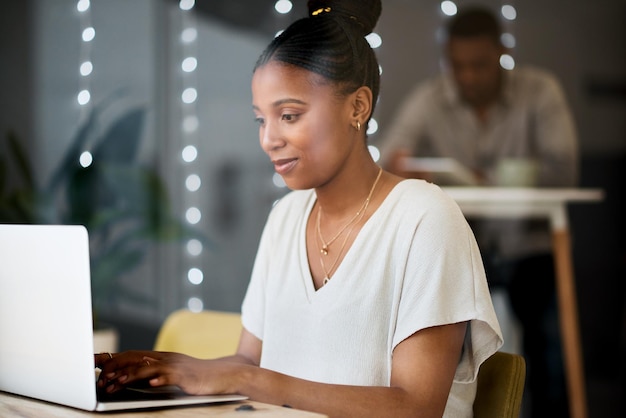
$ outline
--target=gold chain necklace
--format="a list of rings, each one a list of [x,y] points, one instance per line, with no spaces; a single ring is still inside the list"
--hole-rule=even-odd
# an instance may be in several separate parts
[[[318,237],[322,244],[320,249],[320,253],[324,255],[328,255],[329,247],[346,229],[356,221],[359,216],[366,208],[369,202],[369,199],[366,199],[362,205],[353,217],[342,227],[340,231],[327,242],[325,242],[322,236],[320,227],[321,221],[321,214],[322,212],[320,204],[320,209],[318,210],[316,222],[317,226],[317,233]]]
[[[325,285],[330,279],[331,274],[332,274],[350,236],[354,227],[363,217],[369,204],[374,191],[383,171],[381,167],[366,199],[356,213],[340,230],[332,239],[327,242],[325,242],[322,236],[320,227],[321,221],[322,206],[319,205],[316,222],[317,237],[320,240],[316,242],[320,251],[320,263],[325,275],[322,285]],[[328,255],[329,247],[337,238],[343,234],[348,227],[351,228],[345,236],[341,246],[336,257],[328,270],[326,268],[324,261],[324,256]],[[322,244],[320,248],[319,241]]]

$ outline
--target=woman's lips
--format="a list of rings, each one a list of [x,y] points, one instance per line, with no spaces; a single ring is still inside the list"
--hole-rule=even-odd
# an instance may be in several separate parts
[[[289,159],[285,159],[275,160],[273,162],[275,169],[275,170],[278,174],[283,175],[287,173],[295,166],[297,162],[297,158],[293,158]]]

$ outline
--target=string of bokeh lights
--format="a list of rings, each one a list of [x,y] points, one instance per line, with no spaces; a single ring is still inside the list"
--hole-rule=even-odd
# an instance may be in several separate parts
[[[179,69],[182,82],[182,89],[180,97],[181,111],[181,133],[182,143],[181,158],[186,170],[184,184],[186,209],[184,215],[187,222],[194,227],[202,220],[202,212],[198,205],[198,194],[202,186],[201,176],[195,171],[199,168],[197,163],[198,153],[198,131],[200,123],[197,111],[198,90],[197,85],[197,70],[198,66],[197,51],[198,30],[196,13],[194,12],[195,0],[179,0],[179,6],[182,24],[179,38],[181,45],[182,56]],[[189,239],[186,244],[187,263],[184,275],[185,279],[191,286],[191,295],[187,301],[187,308],[195,312],[205,309],[200,286],[204,280],[204,273],[200,265],[200,256],[203,252],[203,243],[197,239]]]
[[[84,117],[91,109],[91,78],[94,68],[91,57],[93,41],[96,34],[91,19],[91,7],[90,0],[78,0],[76,4],[76,9],[79,14],[81,36],[81,40],[79,54],[79,91],[76,98],[81,111],[81,117]],[[79,164],[85,168],[91,165],[93,161],[93,156],[88,150],[84,150],[79,157]]]

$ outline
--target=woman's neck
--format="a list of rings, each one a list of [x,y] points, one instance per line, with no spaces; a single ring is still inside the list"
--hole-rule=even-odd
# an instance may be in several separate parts
[[[353,214],[361,208],[368,197],[372,199],[380,185],[381,179],[381,168],[372,161],[367,166],[357,170],[344,170],[324,185],[320,187],[316,188],[317,205],[323,208],[324,217],[331,219],[342,219],[348,215]]]

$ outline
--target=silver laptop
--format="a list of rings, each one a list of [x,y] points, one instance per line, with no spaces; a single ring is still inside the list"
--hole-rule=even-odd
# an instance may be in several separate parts
[[[146,399],[125,398],[124,400],[99,400],[96,392],[94,358],[88,232],[83,226],[37,225],[0,225],[0,391],[8,392],[90,411],[103,411],[160,407],[243,400],[247,397],[236,395],[201,396],[180,396],[172,394],[146,394]]]

